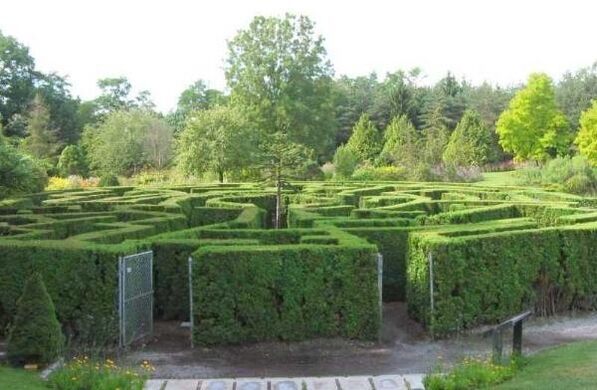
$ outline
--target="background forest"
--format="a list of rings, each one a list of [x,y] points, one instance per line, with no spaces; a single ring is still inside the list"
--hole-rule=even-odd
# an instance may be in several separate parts
[[[571,192],[590,193],[596,190],[597,151],[597,63],[558,76],[558,82],[543,73],[531,74],[524,85],[502,86],[486,83],[474,85],[449,73],[432,86],[426,81],[424,67],[379,75],[374,73],[357,77],[337,76],[326,52],[323,38],[314,32],[314,24],[308,17],[288,15],[282,18],[258,17],[229,41],[224,69],[228,88],[222,91],[208,88],[207,83],[199,79],[181,92],[176,109],[165,114],[157,111],[147,90],[134,95],[127,77],[111,77],[98,80],[101,96],[86,102],[72,95],[67,77],[38,71],[26,45],[0,33],[0,199],[21,192],[127,183],[144,184],[198,180],[240,181],[268,179],[275,175],[298,179],[359,180],[477,181],[484,171],[522,169],[517,174],[522,183],[555,185]]]

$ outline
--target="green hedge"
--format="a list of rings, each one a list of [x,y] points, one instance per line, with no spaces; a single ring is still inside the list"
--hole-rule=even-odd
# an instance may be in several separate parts
[[[524,309],[534,308],[540,313],[547,314],[572,309],[597,307],[597,251],[597,224],[560,229],[552,228],[504,232],[481,235],[449,238],[427,233],[412,234],[409,243],[409,260],[407,268],[407,299],[410,314],[426,325],[433,334],[442,335],[483,323],[495,323]],[[429,289],[429,253],[432,257],[434,296],[434,311],[431,310],[431,299]]]
[[[354,247],[344,246],[295,245],[291,246],[227,247],[203,247],[193,254],[193,300],[194,322],[193,339],[198,344],[204,345],[237,343],[249,341],[278,340],[301,340],[306,338],[340,336],[359,339],[372,340],[377,337],[380,317],[378,298],[375,248],[371,246]]]

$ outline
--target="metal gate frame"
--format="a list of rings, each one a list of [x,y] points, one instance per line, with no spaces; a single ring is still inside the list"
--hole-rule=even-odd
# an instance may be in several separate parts
[[[146,336],[153,334],[153,307],[154,303],[153,274],[153,251],[147,251],[125,256],[119,256],[118,261],[118,287],[119,291],[118,298],[119,326],[119,345],[121,348],[126,346],[134,341]],[[127,276],[131,269],[127,265],[128,260],[149,255],[149,284],[148,289],[131,297],[127,297]],[[126,328],[127,324],[126,320],[127,316],[127,308],[132,302],[149,299],[150,320],[146,331],[140,333],[136,333],[129,339],[127,339]]]

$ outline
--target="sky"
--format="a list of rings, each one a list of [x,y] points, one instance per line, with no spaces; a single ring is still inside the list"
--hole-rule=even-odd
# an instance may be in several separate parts
[[[524,82],[529,73],[542,71],[557,79],[566,71],[588,66],[597,61],[595,18],[597,14],[597,2],[589,0],[365,0],[358,1],[336,0],[143,0],[0,0],[0,29],[29,47],[39,69],[45,72],[53,71],[68,77],[74,94],[85,100],[95,98],[99,92],[96,83],[99,78],[127,76],[136,90],[149,90],[159,110],[166,112],[174,108],[180,93],[197,79],[204,79],[211,88],[225,89],[224,65],[227,49],[226,43],[238,30],[246,28],[255,15],[281,16],[287,12],[306,15],[316,22],[316,31],[322,35],[336,75],[358,76],[376,72],[381,76],[392,71],[421,67],[426,76],[424,83],[434,83],[449,71],[476,84],[486,81],[506,86]]]

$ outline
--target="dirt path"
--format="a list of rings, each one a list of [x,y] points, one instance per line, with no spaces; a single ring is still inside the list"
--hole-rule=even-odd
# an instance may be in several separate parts
[[[189,349],[189,329],[180,328],[179,323],[166,322],[156,324],[155,339],[148,344],[129,353],[124,359],[127,363],[136,364],[148,359],[157,367],[153,377],[166,378],[267,377],[326,376],[401,374],[426,372],[441,362],[450,363],[460,360],[464,356],[489,354],[491,340],[482,338],[480,328],[466,335],[446,340],[433,341],[428,338],[419,324],[407,318],[405,304],[401,303],[385,304],[382,344],[368,343],[340,340],[316,340],[294,343],[261,343],[245,346]],[[597,339],[597,313],[578,315],[574,317],[557,317],[549,319],[531,319],[525,324],[523,348],[527,354],[550,346],[578,340]]]

